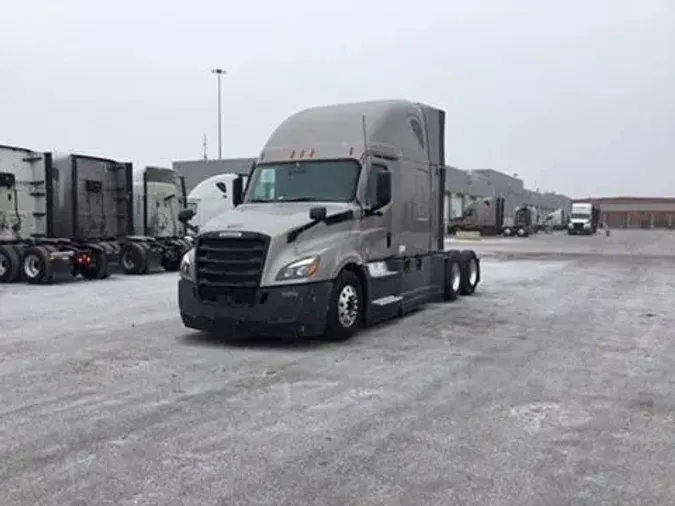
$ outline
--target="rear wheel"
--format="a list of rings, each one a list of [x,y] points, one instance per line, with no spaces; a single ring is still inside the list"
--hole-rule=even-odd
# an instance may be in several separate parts
[[[17,281],[20,276],[20,257],[16,248],[10,244],[5,246],[0,246],[0,283],[9,283]]]
[[[103,251],[97,250],[93,250],[91,254],[91,262],[81,273],[84,278],[89,280],[98,279],[104,279],[109,276],[108,267],[108,259],[106,253]]]
[[[358,277],[353,272],[347,271],[343,271],[337,279],[332,292],[325,335],[329,340],[337,342],[345,341],[356,333],[362,320],[363,309],[362,290]]]
[[[29,247],[25,252],[22,261],[22,273],[24,278],[28,283],[35,284],[47,284],[51,282],[53,278],[53,268],[49,252],[44,246]]]
[[[177,247],[168,247],[164,252],[162,256],[161,264],[163,268],[167,271],[172,272],[178,271],[180,267],[181,257],[180,252],[181,250]]]
[[[148,262],[147,251],[142,244],[135,242],[128,242],[121,247],[120,256],[120,262],[125,273],[126,274],[143,274],[147,273],[149,267]]]
[[[446,260],[444,287],[444,300],[449,302],[455,300],[459,297],[462,284],[462,276],[461,267],[459,259],[459,254],[450,254]]]
[[[461,295],[472,295],[475,291],[480,281],[480,265],[477,257],[474,251],[470,250],[465,250],[460,253],[460,263],[462,270],[462,285],[460,291]]]

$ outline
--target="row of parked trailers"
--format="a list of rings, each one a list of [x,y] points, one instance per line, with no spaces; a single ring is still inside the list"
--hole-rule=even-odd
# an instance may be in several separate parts
[[[0,146],[0,283],[23,281],[36,284],[44,284],[82,276],[87,279],[103,279],[114,273],[143,274],[158,268],[177,272],[183,254],[190,248],[191,243],[178,216],[186,201],[184,181],[175,170],[149,166],[136,175],[131,164],[104,158],[76,154],[58,155],[10,146]]]
[[[559,209],[543,217],[534,206],[527,204],[517,206],[510,217],[506,210],[506,200],[502,197],[486,197],[471,203],[464,211],[462,215],[449,221],[447,228],[448,233],[452,235],[460,231],[479,232],[483,235],[497,235],[525,237],[543,230],[561,230],[566,228],[570,216],[565,209]]]

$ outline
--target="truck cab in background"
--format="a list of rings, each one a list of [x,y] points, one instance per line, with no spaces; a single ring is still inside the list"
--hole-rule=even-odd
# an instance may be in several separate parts
[[[427,105],[400,100],[384,100],[310,108],[290,116],[272,133],[251,173],[241,204],[204,224],[195,238],[194,247],[183,258],[178,286],[179,310],[184,326],[213,333],[272,335],[325,335],[334,340],[345,340],[359,327],[404,314],[428,302],[456,299],[460,294],[472,295],[480,280],[480,262],[474,251],[444,251],[445,112]]]
[[[579,203],[573,203],[567,230],[568,230],[568,235],[592,235],[596,233],[598,227],[600,215],[600,210],[591,203],[589,202],[583,202]]]
[[[181,220],[186,226],[189,236],[195,236],[202,227],[212,219],[221,214],[235,208],[240,202],[247,176],[227,173],[213,176],[201,182],[187,195],[187,207],[180,215]]]

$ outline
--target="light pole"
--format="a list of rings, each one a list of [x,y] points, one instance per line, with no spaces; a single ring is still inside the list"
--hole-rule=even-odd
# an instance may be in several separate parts
[[[218,159],[221,160],[222,158],[222,104],[221,81],[221,77],[227,73],[224,69],[216,68],[212,69],[212,73],[217,75],[217,79],[218,101],[217,100],[218,118]]]

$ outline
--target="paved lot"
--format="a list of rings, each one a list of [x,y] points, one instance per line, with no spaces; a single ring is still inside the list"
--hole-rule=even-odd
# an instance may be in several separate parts
[[[18,505],[367,505],[675,505],[675,233],[617,232],[609,238],[545,235],[529,238],[455,242],[459,246],[473,245],[485,255],[483,284],[478,294],[449,305],[435,305],[401,320],[363,332],[351,342],[339,345],[314,342],[236,346],[207,340],[182,329],[176,312],[175,275],[167,274],[47,287],[0,286],[0,505]]]

